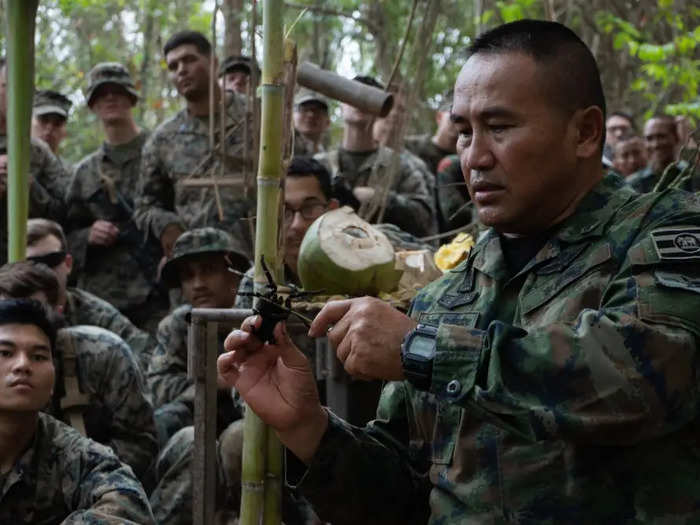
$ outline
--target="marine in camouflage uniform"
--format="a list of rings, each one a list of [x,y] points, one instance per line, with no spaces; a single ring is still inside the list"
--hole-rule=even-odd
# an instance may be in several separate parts
[[[368,186],[377,187],[388,174],[394,155],[399,155],[398,171],[388,192],[386,211],[383,220],[396,225],[403,230],[416,236],[432,235],[436,232],[434,192],[434,182],[424,163],[412,155],[405,152],[397,153],[387,147],[381,146],[377,150],[367,153],[352,153],[341,149],[315,155],[314,158],[324,164],[330,171],[335,189],[341,181],[352,189],[359,186]]]
[[[640,193],[650,193],[663,176],[665,178],[676,179],[688,166],[686,162],[682,160],[674,163],[660,172],[652,167],[648,166],[628,176],[625,180],[628,185],[636,191]],[[700,190],[700,184],[688,178],[679,188],[688,191],[696,191]],[[665,173],[667,169],[670,173]]]
[[[52,415],[68,422],[73,409],[61,409],[61,401],[66,392],[62,379],[73,376],[77,378],[80,393],[86,396],[82,405],[75,408],[82,416],[87,436],[111,448],[123,462],[131,466],[138,477],[142,478],[154,460],[158,449],[152,406],[148,398],[145,380],[132,351],[124,341],[113,333],[95,326],[72,326],[59,330],[56,344],[57,378],[53,406],[49,408]],[[75,354],[74,371],[69,361],[61,359],[67,354]]]
[[[293,116],[294,126],[294,156],[311,156],[325,151],[324,140],[326,132],[330,124],[329,113],[329,104],[327,100],[316,92],[303,88],[295,95]]]
[[[428,134],[421,134],[423,135],[410,136],[405,139],[405,147],[414,154],[424,161],[431,173],[436,174],[438,170],[438,165],[443,158],[454,153],[454,151],[444,150],[436,145],[432,140],[432,135]]]
[[[136,126],[130,111],[123,116],[124,125],[136,136],[125,144],[114,145],[106,141],[95,151],[80,161],[76,167],[66,194],[67,210],[66,231],[78,287],[98,296],[110,303],[141,327],[155,331],[156,324],[168,310],[169,300],[156,285],[157,266],[162,256],[160,242],[138,228],[132,217],[139,178],[142,148],[149,134]],[[117,63],[100,63],[88,74],[87,103],[93,109],[99,97],[108,96],[100,89],[115,88],[135,104],[138,99],[132,79],[125,67]],[[90,240],[91,230],[96,221],[106,221],[119,230],[113,243],[106,245]]]
[[[175,224],[184,225],[185,229],[212,226],[224,229],[243,243],[247,255],[252,255],[252,238],[247,218],[254,211],[254,201],[243,197],[243,187],[219,186],[225,220],[220,222],[213,187],[185,187],[182,182],[190,178],[219,176],[219,155],[212,155],[209,148],[209,131],[208,118],[195,118],[184,108],[177,115],[160,125],[153,133],[144,147],[140,183],[135,216],[141,228],[159,239],[168,225]],[[226,147],[225,176],[239,175],[243,181],[243,161],[245,145],[243,141],[247,110],[245,98],[228,90],[225,94],[225,121]],[[217,116],[215,125],[217,145],[220,139],[220,124]],[[248,160],[254,155],[248,146]],[[252,129],[249,124],[248,135]]]
[[[161,321],[157,334],[157,344],[148,371],[148,383],[156,410],[156,422],[161,443],[165,443],[179,428],[192,424],[193,418],[194,390],[193,381],[187,376],[187,318],[192,309],[192,304],[183,304]],[[248,266],[249,262],[242,249],[231,236],[221,230],[209,227],[197,229],[185,233],[178,238],[173,249],[173,254],[162,270],[163,281],[170,287],[181,286],[177,268],[181,261],[187,264],[187,259],[203,255],[214,257],[228,257],[238,271],[244,271]],[[240,413],[233,405],[228,391],[220,391],[219,402],[219,427],[224,428],[232,421],[240,417]],[[230,290],[230,303],[214,305],[216,307],[230,307],[236,290]],[[222,333],[222,344],[226,333]]]
[[[148,525],[155,523],[144,489],[135,477],[131,469],[121,463],[110,449],[83,437],[79,433],[47,414],[39,413],[36,433],[30,448],[22,455],[7,474],[0,474],[0,523],[12,524],[29,523],[36,525],[52,525],[57,523],[90,525],[99,523],[117,525],[125,524]]]
[[[29,189],[29,217],[42,217],[49,218],[59,223],[63,223],[65,218],[64,194],[68,176],[60,162],[43,141],[31,138],[30,147],[30,158],[29,175],[31,182]],[[7,232],[8,227],[7,222],[6,195],[3,194],[1,199],[0,214],[0,263],[6,262],[8,237]],[[6,107],[0,107],[0,155],[7,155],[7,138],[5,126]],[[6,68],[0,63],[0,91],[0,100],[5,100],[5,82]]]

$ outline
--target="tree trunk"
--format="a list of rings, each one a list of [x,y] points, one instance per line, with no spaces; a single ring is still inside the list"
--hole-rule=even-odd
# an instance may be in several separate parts
[[[242,55],[242,49],[241,24],[244,15],[243,0],[224,0],[222,6],[225,23],[225,34],[224,53],[221,59],[225,58],[232,55]]]

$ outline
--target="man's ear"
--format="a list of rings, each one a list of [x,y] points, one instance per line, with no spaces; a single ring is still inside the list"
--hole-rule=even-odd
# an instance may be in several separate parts
[[[339,208],[340,204],[338,200],[334,198],[333,198],[329,200],[328,205],[328,209],[331,210]]]
[[[576,128],[577,136],[576,152],[578,157],[587,158],[598,155],[601,146],[604,129],[604,120],[602,110],[597,106],[590,106],[581,110],[577,110],[572,118]]]
[[[68,272],[69,276],[71,273],[74,261],[71,254],[67,253],[64,261],[66,265]]]

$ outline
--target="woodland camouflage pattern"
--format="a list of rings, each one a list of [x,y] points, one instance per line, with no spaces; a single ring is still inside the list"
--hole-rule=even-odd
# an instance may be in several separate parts
[[[219,155],[210,156],[208,118],[197,118],[189,116],[188,111],[184,109],[176,115],[159,126],[147,142],[144,149],[135,218],[142,229],[151,232],[158,240],[168,224],[180,224],[186,229],[208,226],[220,227],[244,243],[247,257],[252,256],[252,240],[249,222],[243,219],[254,213],[255,196],[251,195],[245,200],[243,187],[219,187],[225,217],[223,223],[219,220],[213,187],[197,188],[186,188],[181,184],[183,179],[219,176]],[[226,92],[227,97],[226,114],[226,151],[225,176],[244,176],[243,169],[246,104],[245,98],[233,92]],[[219,143],[219,124],[216,120],[216,142]],[[252,126],[248,125],[248,139],[252,140]]]
[[[36,218],[41,217],[53,220],[61,224],[65,223],[65,214],[64,193],[68,180],[68,176],[62,164],[43,141],[31,138],[31,143],[29,175],[32,182],[29,191],[29,218]],[[7,260],[7,247],[8,243],[7,230],[7,223],[6,198],[3,198],[0,208],[0,261],[4,264]],[[0,150],[7,149],[7,136],[0,134]]]
[[[402,151],[399,155],[399,169],[389,190],[386,209],[383,220],[398,226],[403,230],[417,236],[430,235],[436,232],[434,189],[433,177],[420,159]],[[339,163],[339,154],[338,150],[317,154],[314,158],[325,165],[334,179],[339,176],[344,177],[351,187],[364,186],[378,187],[392,162],[393,150],[381,146],[363,161],[356,172],[344,172]],[[376,179],[371,181],[373,166],[376,162]]]
[[[660,172],[656,171],[649,166],[630,175],[624,180],[628,185],[640,193],[648,193],[652,191],[661,178],[663,173],[665,173],[665,169]],[[700,190],[700,185],[698,185],[696,180],[689,179],[679,188],[688,191],[696,191]],[[684,161],[680,161],[667,168],[677,176],[687,165]]]
[[[57,354],[64,355],[67,337],[72,338],[76,354],[76,373],[81,393],[89,395],[89,408],[83,413],[87,436],[111,448],[118,457],[132,468],[141,479],[157,455],[157,445],[152,406],[147,397],[145,381],[133,354],[121,338],[109,331],[93,326],[73,326],[59,330],[56,346]],[[62,397],[62,376],[57,373],[55,397]],[[63,414],[54,412],[54,416],[64,420]]]
[[[136,327],[133,323],[109,303],[90,293],[76,288],[67,288],[67,299],[63,314],[68,325],[91,325],[100,327],[115,333],[129,345],[143,372],[147,370],[156,342],[152,336]]]
[[[83,159],[76,167],[66,194],[67,210],[66,232],[71,253],[74,257],[77,286],[104,299],[123,312],[154,300],[157,266],[162,254],[159,242],[138,229],[132,218],[140,171],[141,151],[148,135],[145,131],[128,143],[117,147],[104,143],[94,152]],[[90,230],[96,219],[110,222],[120,229],[120,233],[115,243],[108,247],[87,244]]]
[[[699,392],[697,385],[700,294],[700,200],[679,190],[637,196],[618,176],[607,176],[580,204],[575,214],[564,221],[537,255],[516,275],[510,278],[497,234],[491,231],[474,248],[467,261],[418,293],[411,315],[420,322],[438,326],[437,347],[430,392],[418,392],[407,382],[388,384],[383,393],[376,420],[363,430],[348,426],[334,416],[301,487],[322,518],[335,523],[395,524],[428,523],[686,523],[700,520],[699,458],[697,451]]]
[[[147,498],[141,485],[135,478],[131,469],[120,462],[111,450],[82,436],[77,432],[46,414],[40,413],[36,433],[31,447],[21,456],[0,487],[0,523],[11,524],[53,525],[59,523],[70,525],[114,525],[129,524],[146,525],[155,524]]]

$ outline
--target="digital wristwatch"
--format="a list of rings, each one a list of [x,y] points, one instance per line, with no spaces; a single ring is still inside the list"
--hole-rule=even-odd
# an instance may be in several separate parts
[[[418,324],[415,328],[406,335],[402,343],[401,349],[401,353],[404,376],[409,382],[419,390],[428,391],[430,388],[432,377],[433,362],[436,352],[436,341],[438,328],[430,325]]]

